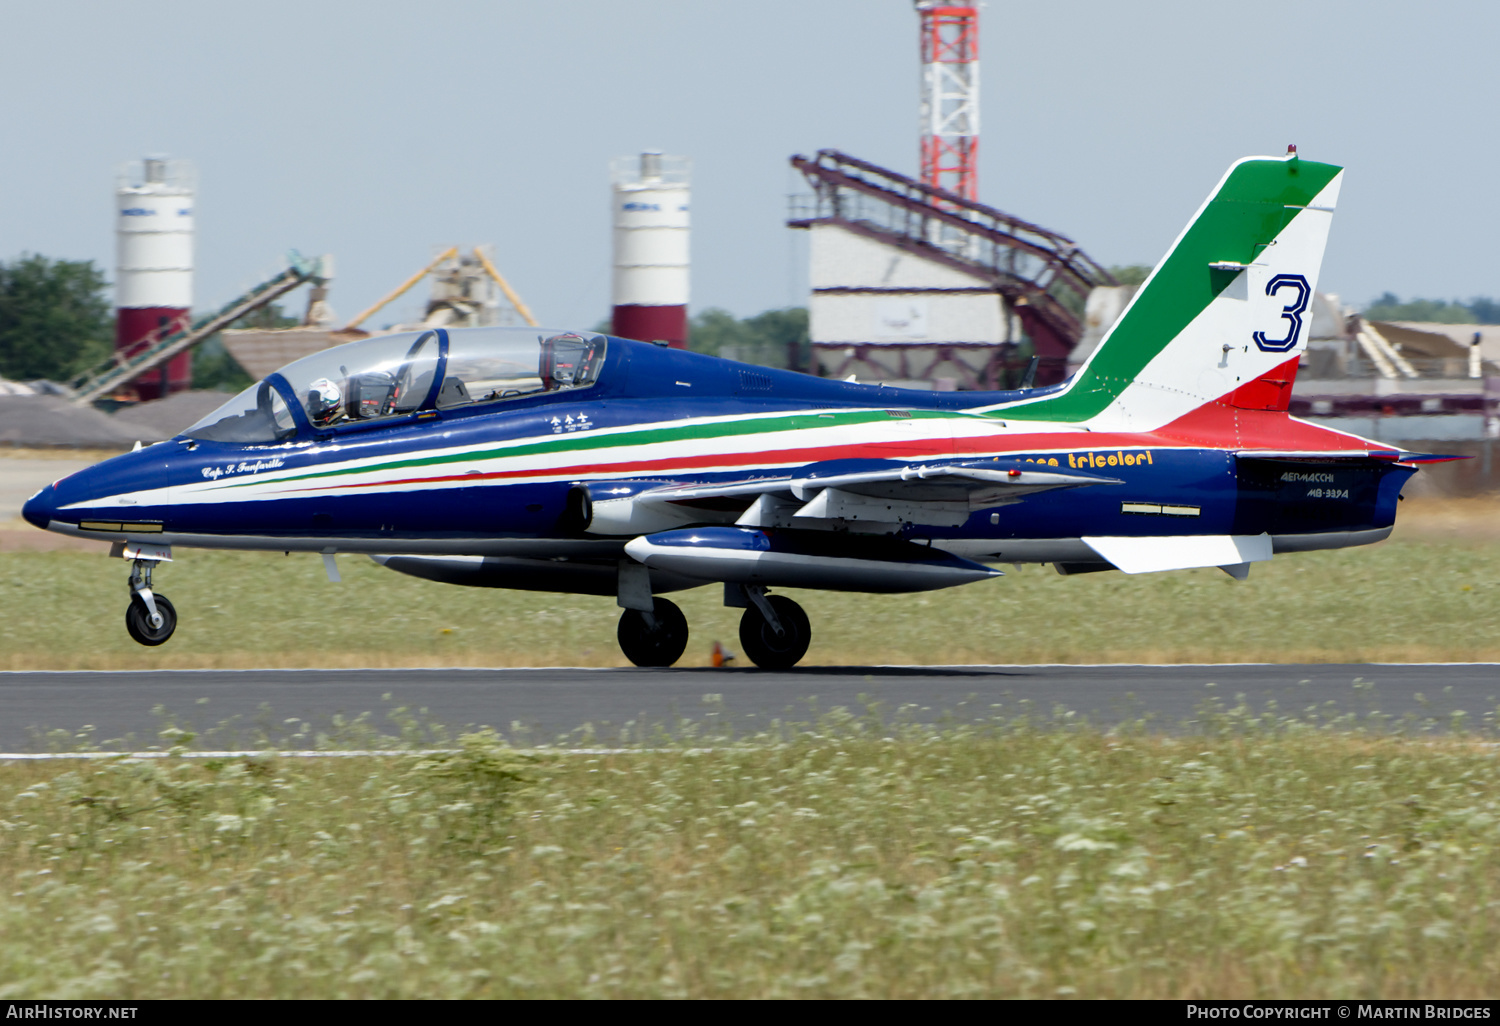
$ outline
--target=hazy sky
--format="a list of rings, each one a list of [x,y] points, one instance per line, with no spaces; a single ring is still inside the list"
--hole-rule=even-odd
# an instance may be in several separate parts
[[[742,315],[805,301],[804,235],[784,228],[787,193],[802,190],[786,158],[830,146],[913,175],[917,164],[917,19],[909,0],[445,0],[102,2],[0,0],[6,55],[0,64],[1,260],[27,251],[96,261],[113,273],[112,181],[119,163],[155,151],[193,160],[200,177],[196,306],[214,306],[278,269],[287,248],[337,256],[333,306],[349,318],[450,243],[493,242],[500,266],[545,324],[590,326],[607,314],[609,303],[608,159],[652,147],[694,159],[693,307],[722,306]],[[1500,293],[1497,97],[1500,2],[1465,2],[1091,2],[991,0],[983,9],[981,200],[1071,236],[1104,264],[1154,262],[1232,160],[1297,144],[1303,156],[1349,167],[1321,284],[1360,305],[1384,290],[1441,298]],[[401,319],[417,314],[416,298],[391,311]]]

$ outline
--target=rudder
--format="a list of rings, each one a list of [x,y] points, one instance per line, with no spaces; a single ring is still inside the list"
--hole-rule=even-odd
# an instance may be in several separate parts
[[[1298,358],[1306,346],[1312,301],[1342,176],[1341,167],[1301,160],[1291,152],[1285,157],[1252,157],[1239,160],[1226,173],[1066,390],[1005,411],[1007,417],[1077,422],[1119,430],[1153,430],[1216,400],[1243,408],[1285,410]]]

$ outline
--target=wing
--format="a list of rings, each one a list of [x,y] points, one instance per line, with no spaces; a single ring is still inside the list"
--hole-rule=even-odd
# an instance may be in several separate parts
[[[1117,479],[1086,474],[1045,471],[1015,460],[990,460],[981,462],[894,466],[841,472],[777,476],[717,483],[663,486],[637,494],[632,501],[646,508],[682,515],[692,510],[706,519],[757,527],[815,526],[820,522],[839,521],[877,526],[897,526],[910,523],[938,526],[962,526],[976,510],[1010,504],[1040,492],[1090,485],[1122,483]]]

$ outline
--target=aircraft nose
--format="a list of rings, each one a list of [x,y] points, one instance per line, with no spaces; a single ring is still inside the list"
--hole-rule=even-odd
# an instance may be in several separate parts
[[[46,529],[53,521],[76,522],[76,517],[64,512],[64,507],[92,497],[95,493],[95,475],[92,468],[87,468],[53,482],[40,490],[23,505],[22,514],[26,520],[37,527]]]
[[[59,506],[57,488],[55,482],[44,487],[23,504],[22,516],[30,523],[39,528],[46,529],[50,521],[54,519]]]

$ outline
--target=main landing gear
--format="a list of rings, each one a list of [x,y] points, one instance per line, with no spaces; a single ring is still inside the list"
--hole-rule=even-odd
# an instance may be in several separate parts
[[[763,588],[745,587],[744,592],[750,603],[742,616],[739,628],[740,642],[747,656],[760,668],[777,671],[790,669],[800,661],[809,647],[811,638],[810,622],[804,610],[795,601],[783,596],[768,596]]]
[[[807,652],[811,638],[809,619],[801,607],[788,597],[767,595],[764,587],[728,585],[726,589],[726,605],[745,607],[739,627],[740,643],[746,655],[756,666],[766,670],[787,670],[796,665]],[[676,604],[664,598],[652,597],[652,610],[626,608],[620,618],[616,634],[622,651],[631,662],[640,667],[665,667],[673,665],[685,651],[689,634],[686,618]]]
[[[152,575],[156,560],[135,559],[129,581],[131,601],[126,613],[126,625],[128,633],[139,644],[153,647],[165,643],[175,631],[177,620],[174,606],[166,597],[152,592]]]
[[[624,609],[618,625],[617,636],[622,651],[633,664],[643,667],[667,667],[673,665],[685,651],[689,634],[686,618],[678,606],[667,599],[654,598],[652,611],[648,612],[631,608]]]

